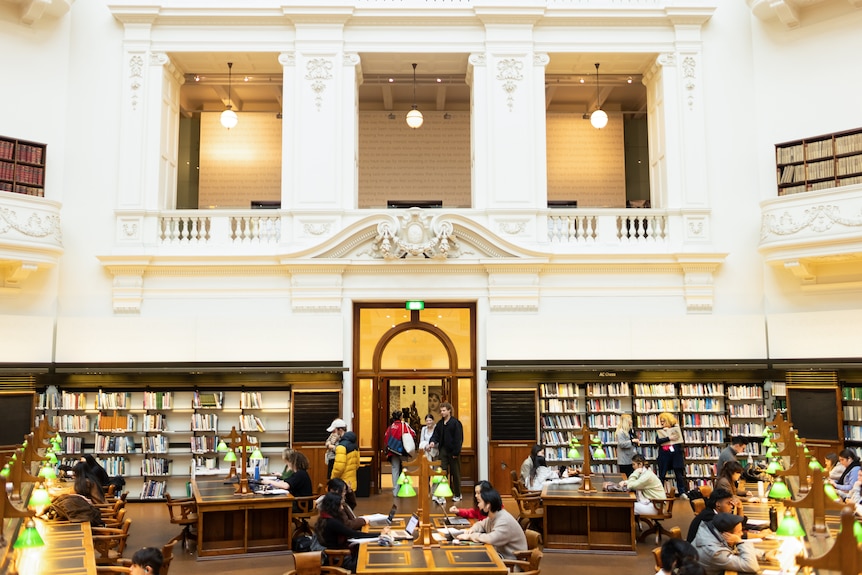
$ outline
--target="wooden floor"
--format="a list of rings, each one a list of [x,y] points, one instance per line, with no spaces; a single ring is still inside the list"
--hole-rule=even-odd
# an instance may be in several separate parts
[[[613,568],[612,575],[641,575],[652,573],[654,562],[651,550],[656,546],[651,536],[648,542],[639,543],[636,556],[626,556],[602,554],[576,554],[554,551],[546,551],[542,563],[542,572],[549,575],[571,573],[576,565],[578,575],[607,575],[609,566]],[[177,554],[171,567],[171,575],[211,575],[215,574],[256,575],[279,575],[293,568],[293,559],[290,553],[270,556],[250,556],[234,559],[217,559],[197,560],[194,555],[177,550]],[[166,505],[157,502],[137,503],[132,502],[127,505],[127,517],[132,519],[129,543],[125,556],[129,558],[136,549],[146,546],[160,546],[179,533],[180,529],[169,523]],[[391,492],[359,499],[358,513],[388,512],[392,502]],[[674,519],[667,526],[681,526],[684,535],[693,516],[688,500],[677,500],[674,509]],[[399,500],[399,512],[409,513],[415,510],[416,498]],[[507,503],[506,508],[512,511],[514,506]]]

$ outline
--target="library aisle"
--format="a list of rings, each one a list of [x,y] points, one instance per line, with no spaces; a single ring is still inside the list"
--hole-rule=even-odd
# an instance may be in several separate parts
[[[614,575],[642,575],[654,572],[652,550],[655,546],[652,537],[649,541],[637,544],[637,555],[579,554],[575,555],[564,552],[545,552],[541,565],[543,574],[553,575],[571,572],[572,561],[577,561],[579,575],[604,575],[612,564]],[[222,575],[280,575],[294,567],[291,554],[254,556],[230,559],[196,560],[195,556],[178,549],[171,567],[171,573],[175,575],[209,575],[215,571]],[[125,556],[130,557],[136,549],[145,546],[160,546],[179,533],[179,529],[169,523],[165,504],[157,502],[128,503],[128,515],[132,520],[130,540]],[[391,493],[385,492],[369,498],[359,498],[358,514],[386,511],[392,504]],[[693,515],[687,500],[678,500],[674,507],[674,518],[667,526],[679,526],[685,534]],[[409,513],[415,510],[416,504],[414,499],[399,499],[399,512]],[[514,503],[507,499],[506,507],[514,510]],[[462,503],[467,504],[467,496]]]

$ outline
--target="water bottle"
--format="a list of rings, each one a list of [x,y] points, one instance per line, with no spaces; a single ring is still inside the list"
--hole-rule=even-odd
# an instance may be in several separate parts
[[[774,532],[778,529],[778,524],[777,513],[775,507],[771,506],[769,508],[769,529]]]
[[[260,480],[260,470],[259,463],[256,463],[254,469],[254,480],[257,482],[261,481]]]

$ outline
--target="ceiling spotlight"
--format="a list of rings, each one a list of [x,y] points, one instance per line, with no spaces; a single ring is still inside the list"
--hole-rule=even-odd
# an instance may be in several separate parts
[[[199,82],[200,80],[200,75],[196,74],[194,76],[194,80],[195,82]]]
[[[446,112],[445,114],[444,112],[443,119],[445,120],[449,120],[453,117],[452,116],[450,113]]]
[[[244,78],[244,82],[248,82],[251,78],[250,76],[245,76]]]
[[[627,81],[628,84],[631,84],[633,80],[632,77],[633,76],[628,76],[626,81]]]
[[[394,120],[396,119],[396,115],[394,113],[390,112],[387,117],[388,117],[389,120]]]
[[[436,81],[438,83],[442,83],[442,79],[441,78],[437,78]]]
[[[579,83],[584,84],[585,82],[584,78],[582,76],[579,80]]]
[[[388,80],[389,83],[393,83],[395,82],[394,78],[390,77]]]

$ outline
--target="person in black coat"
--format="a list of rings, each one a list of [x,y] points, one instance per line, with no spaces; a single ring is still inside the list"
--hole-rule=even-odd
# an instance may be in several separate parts
[[[710,522],[715,517],[717,513],[732,513],[735,508],[733,493],[725,489],[715,489],[706,500],[704,510],[695,516],[690,525],[686,539],[690,544],[694,539],[701,523],[706,522]]]
[[[452,501],[457,502],[461,500],[461,489],[460,456],[463,443],[463,428],[461,422],[453,416],[453,408],[451,403],[445,402],[440,407],[442,418],[437,423],[429,444],[430,448],[438,447],[442,470],[448,472],[450,486],[454,495]]]
[[[315,527],[315,532],[319,543],[328,549],[345,549],[350,548],[352,552],[350,557],[344,560],[343,566],[355,572],[358,549],[356,545],[350,545],[349,539],[368,538],[378,538],[378,533],[366,533],[352,529],[342,521],[342,498],[338,493],[329,492],[324,495],[319,507],[320,515]],[[389,526],[383,529],[382,534],[388,535],[390,531]]]

